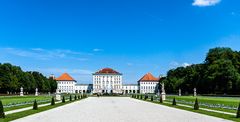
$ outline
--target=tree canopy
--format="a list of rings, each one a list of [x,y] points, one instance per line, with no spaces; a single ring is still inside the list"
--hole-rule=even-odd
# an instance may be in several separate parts
[[[179,67],[175,69],[169,70],[166,77],[163,81],[166,85],[166,90],[171,93],[176,93],[180,87],[184,93],[193,93],[193,89],[197,87],[198,93],[205,94],[224,94],[222,93],[231,94],[240,94],[240,52],[236,51],[231,50],[233,49],[227,48],[221,48],[219,47],[217,48],[210,49],[208,53],[204,62],[200,64],[194,64],[190,66],[184,67]]]
[[[0,64],[0,93],[5,93],[10,92],[15,93],[13,92],[18,92],[20,91],[20,87],[22,87],[24,88],[24,92],[34,93],[36,88],[38,88],[40,92],[54,92],[57,87],[57,84],[55,80],[51,78],[48,78],[44,76],[40,73],[35,71],[31,72],[24,72],[20,67],[16,66],[14,66],[8,63],[3,63],[5,64]]]

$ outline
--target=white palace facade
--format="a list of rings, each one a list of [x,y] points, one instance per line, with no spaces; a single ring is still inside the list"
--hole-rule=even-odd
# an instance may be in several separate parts
[[[137,83],[138,84],[123,84],[123,74],[116,71],[110,68],[104,68],[92,74],[92,84],[77,84],[77,81],[68,74],[66,73],[62,74],[60,77],[56,78],[58,91],[61,93],[90,93],[94,94],[99,93],[104,94],[104,93],[125,94],[130,94],[139,93],[143,94],[148,93],[158,93],[158,84],[159,79],[155,77],[150,73],[148,73],[141,78]]]

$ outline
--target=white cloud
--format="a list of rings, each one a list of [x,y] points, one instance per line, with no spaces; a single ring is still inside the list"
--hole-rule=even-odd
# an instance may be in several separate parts
[[[184,63],[175,62],[177,61],[173,61],[171,62],[170,63],[170,67],[171,69],[179,67],[186,67],[192,65],[186,62]]]
[[[44,60],[59,59],[69,59],[81,61],[85,61],[89,59],[85,58],[93,54],[88,53],[78,52],[70,50],[56,49],[49,50],[40,48],[23,49],[15,48],[0,48],[0,51],[5,54],[10,55],[12,55],[22,57],[35,58],[33,59]]]
[[[100,52],[104,50],[102,49],[96,48],[92,50],[95,52]]]
[[[213,6],[221,2],[221,0],[193,0],[195,1],[191,4],[194,6],[198,6],[202,7],[207,6]]]
[[[183,67],[186,67],[192,65],[190,64],[185,62],[185,63],[182,64]]]
[[[48,74],[61,74],[67,72],[65,73],[74,74],[85,75],[89,75],[93,73],[92,71],[83,69],[76,69],[62,68],[43,68],[45,69],[39,68],[41,69],[37,69],[40,71]]]

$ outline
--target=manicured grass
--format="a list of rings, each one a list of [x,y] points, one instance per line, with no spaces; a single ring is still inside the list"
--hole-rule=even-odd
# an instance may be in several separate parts
[[[4,106],[5,105],[13,103],[17,104],[15,103],[31,102],[35,100],[36,99],[37,101],[48,100],[50,101],[51,100],[51,96],[0,96],[0,100],[2,100]],[[32,106],[32,104],[26,104],[28,105],[23,105],[11,107],[4,108],[5,113],[7,111],[15,110],[18,109]],[[49,103],[47,102],[42,102],[44,103],[39,103],[39,105],[42,104]]]
[[[177,101],[178,100],[183,100],[189,102],[189,101],[194,103],[195,99],[198,98],[199,103],[212,104],[217,105],[215,104],[220,104],[226,106],[233,106],[238,107],[239,101],[240,103],[240,98],[224,97],[209,97],[201,96],[195,97],[191,96],[167,96],[167,99],[173,99],[175,97]],[[208,107],[200,105],[201,108],[206,108],[216,110],[227,112],[235,113],[237,111],[235,110],[231,110],[222,108],[218,108]],[[192,105],[193,104],[181,103],[182,104],[188,105]]]
[[[12,103],[16,103],[27,102],[34,101],[36,98],[37,102],[39,100],[51,100],[51,96],[0,96],[1,101],[2,99],[3,105],[4,105]]]
[[[38,110],[29,110],[25,111],[12,114],[6,115],[6,118],[2,119],[0,119],[0,122],[7,122],[15,120],[21,118],[34,114],[42,112],[48,110],[62,106],[68,104],[81,100],[83,99],[79,99],[75,101],[70,101],[63,103],[59,103],[52,106],[52,105],[47,106],[43,107],[39,107]]]
[[[32,104],[28,104],[26,105],[17,106],[13,107],[5,108],[4,109],[5,112],[9,111],[23,108],[30,107],[32,106]],[[39,103],[38,105],[49,103],[51,101],[47,102]]]
[[[166,103],[161,103],[158,101],[143,100],[141,101],[151,102],[153,103],[162,105],[175,108],[189,111],[193,112],[207,115],[216,117],[225,119],[234,121],[239,122],[240,122],[240,118],[236,118],[236,116],[223,114],[219,113],[211,112],[203,110],[195,110],[192,108],[185,107],[181,106],[176,106],[178,105],[174,106],[173,105]],[[137,99],[140,100],[142,99]]]

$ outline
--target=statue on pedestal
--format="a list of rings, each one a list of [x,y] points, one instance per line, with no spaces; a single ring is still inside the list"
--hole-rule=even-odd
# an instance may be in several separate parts
[[[24,96],[23,91],[23,87],[21,87],[20,90],[20,96]]]
[[[181,89],[179,89],[179,96],[181,96]]]
[[[164,83],[162,83],[162,91],[161,89],[162,93],[161,94],[162,100],[166,100],[166,95],[165,90],[164,86],[165,88]]]
[[[59,92],[59,89],[56,89],[56,100],[60,101],[61,100],[61,96]]]
[[[38,96],[38,88],[36,88],[35,91],[35,96]]]
[[[194,88],[194,97],[198,96],[197,95],[197,90],[198,89]]]

